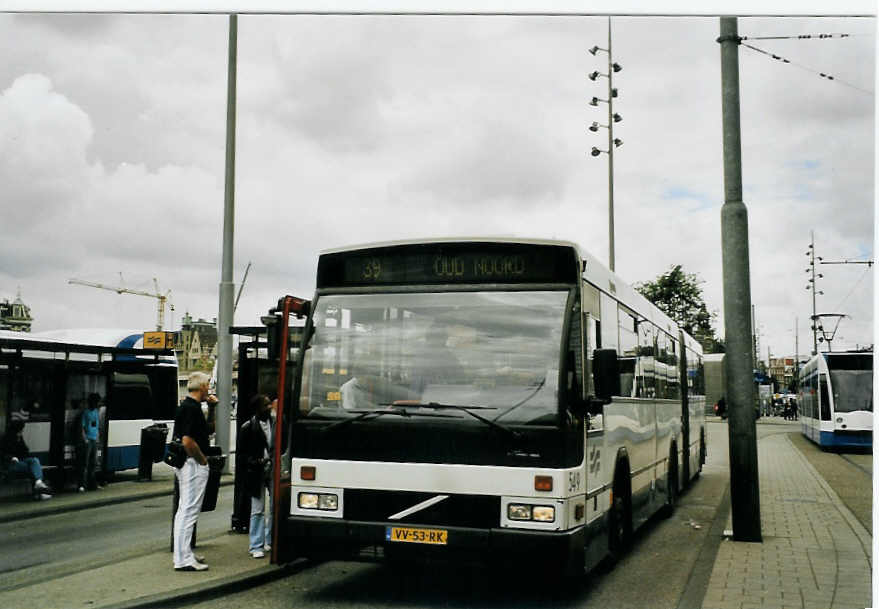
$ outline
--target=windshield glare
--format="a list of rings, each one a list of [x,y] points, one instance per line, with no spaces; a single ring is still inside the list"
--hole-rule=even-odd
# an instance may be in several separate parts
[[[334,295],[319,297],[313,314],[314,332],[304,363],[300,411],[310,418],[348,418],[364,410],[383,409],[391,405],[406,409],[416,417],[419,412],[417,403],[437,403],[491,408],[479,411],[481,416],[504,423],[551,425],[558,423],[558,363],[567,291],[543,291],[539,292],[463,292],[445,293]],[[468,418],[465,412],[442,411],[457,418]]]

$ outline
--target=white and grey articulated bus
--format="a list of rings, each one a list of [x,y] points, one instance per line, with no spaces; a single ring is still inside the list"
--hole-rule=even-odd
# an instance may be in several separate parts
[[[572,576],[624,551],[635,529],[660,510],[671,514],[678,494],[700,471],[706,455],[702,353],[699,344],[652,304],[590,256],[569,242],[492,239],[452,239],[367,245],[325,252],[319,257],[315,297],[310,305],[290,400],[285,409],[282,466],[278,471],[274,560],[284,562],[295,556],[455,561],[469,557],[486,565],[514,561]]]
[[[872,447],[873,414],[873,352],[860,351],[819,353],[811,357],[801,370],[798,397],[798,413],[801,423],[803,435],[822,447],[842,449],[859,448],[868,449]]]

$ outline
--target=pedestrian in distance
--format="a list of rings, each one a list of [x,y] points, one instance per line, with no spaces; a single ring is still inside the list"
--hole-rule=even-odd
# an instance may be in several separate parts
[[[721,397],[714,406],[715,414],[723,419],[727,418],[725,397]]]
[[[209,445],[209,427],[201,407],[202,401],[211,405],[217,402],[216,396],[212,395],[209,389],[210,377],[202,372],[194,372],[188,376],[188,394],[178,407],[174,422],[174,435],[180,439],[187,457],[182,467],[174,470],[179,487],[179,501],[174,520],[173,542],[174,568],[178,571],[207,571],[208,566],[201,557],[194,554],[191,547],[192,536],[201,508],[209,475],[208,462],[204,452]]]
[[[245,486],[251,497],[251,513],[249,529],[249,552],[253,558],[259,559],[265,557],[265,552],[271,550],[272,520],[271,504],[272,498],[272,458],[274,442],[274,425],[272,413],[277,401],[270,401],[268,397],[262,394],[257,394],[250,401],[251,410],[255,414],[241,426],[238,443],[238,448],[244,455],[246,467],[246,479]]]
[[[42,466],[38,458],[30,455],[30,451],[23,437],[25,422],[19,419],[14,419],[10,423],[5,434],[0,442],[0,461],[8,473],[27,473],[33,481],[33,491],[35,500],[47,500],[52,498],[50,487],[44,482]]]
[[[83,456],[81,460],[82,468],[80,472],[78,491],[94,490],[98,488],[95,476],[99,430],[99,415],[98,408],[103,402],[101,396],[96,393],[90,393],[87,399],[87,408],[82,412],[80,429],[81,437],[80,445],[83,451]]]

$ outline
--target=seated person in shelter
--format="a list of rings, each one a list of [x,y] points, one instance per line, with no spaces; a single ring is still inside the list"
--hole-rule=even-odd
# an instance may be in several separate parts
[[[51,498],[50,488],[43,480],[43,473],[39,459],[31,456],[22,434],[25,425],[24,421],[16,419],[10,422],[6,433],[0,441],[0,463],[11,473],[27,473],[33,481],[35,498],[45,500]]]

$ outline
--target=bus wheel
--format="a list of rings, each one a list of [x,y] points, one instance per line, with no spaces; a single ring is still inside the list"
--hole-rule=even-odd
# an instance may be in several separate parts
[[[627,550],[631,542],[632,531],[631,516],[631,499],[628,491],[629,485],[623,483],[618,479],[613,488],[613,496],[611,505],[608,515],[609,554],[611,562],[617,562]],[[625,474],[628,474],[627,468]]]

